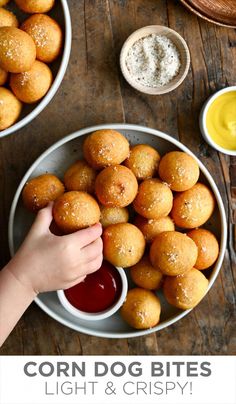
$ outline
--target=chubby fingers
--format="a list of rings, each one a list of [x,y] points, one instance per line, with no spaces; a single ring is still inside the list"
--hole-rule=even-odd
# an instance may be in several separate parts
[[[86,246],[81,249],[82,258],[83,262],[89,262],[96,258],[98,256],[102,254],[103,247],[103,243],[101,237],[98,238],[98,239]]]
[[[76,279],[69,283],[67,283],[67,285],[62,289],[66,290],[82,282],[86,279],[86,275],[82,276],[80,276]]]
[[[81,249],[86,246],[87,246],[92,243],[100,237],[102,233],[102,227],[100,223],[98,223],[88,228],[81,230],[78,231],[72,234],[66,236],[64,237],[68,237],[72,240],[70,241],[74,241],[76,240]]]
[[[67,289],[74,286],[79,283],[84,281],[86,278],[86,276],[92,273],[97,271],[101,266],[102,265],[103,257],[104,256],[100,255],[91,261],[86,264],[83,269],[83,274],[80,272],[79,276],[70,283],[68,284],[67,285],[65,289]]]
[[[101,254],[87,264],[87,269],[86,274],[92,273],[96,271],[100,268],[102,264],[103,258],[102,254]]]
[[[66,288],[72,287],[73,286],[85,280],[86,276],[96,271],[101,267],[103,261],[103,257],[101,252],[100,254],[95,257],[95,258],[88,262],[84,262],[82,265],[78,266],[78,273],[74,280],[70,283],[68,284]]]
[[[49,232],[49,228],[51,223],[53,219],[52,210],[53,204],[51,201],[46,207],[38,211],[36,218],[31,228],[30,232],[35,232],[38,234],[36,235],[41,234]]]

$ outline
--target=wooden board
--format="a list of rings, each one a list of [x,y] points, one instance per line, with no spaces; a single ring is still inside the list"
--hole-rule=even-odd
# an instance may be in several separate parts
[[[213,23],[229,27],[234,28],[236,27],[236,0],[216,0],[218,1],[212,0],[180,0],[189,10],[196,14],[200,17],[205,19]]]
[[[81,334],[65,327],[50,318],[33,303],[26,312],[0,351],[1,354],[68,354],[89,355],[106,354],[115,355],[128,354],[132,355],[191,354],[236,354],[236,306],[235,302],[236,288],[236,262],[234,244],[235,239],[234,226],[236,222],[235,173],[236,159],[221,155],[210,148],[201,137],[198,125],[199,111],[206,98],[215,91],[227,85],[235,85],[236,57],[236,31],[212,25],[190,13],[176,0],[70,0],[73,29],[73,45],[69,67],[61,87],[53,100],[35,121],[17,133],[0,141],[0,237],[1,241],[0,260],[2,267],[9,258],[7,238],[7,227],[10,204],[19,182],[27,169],[40,154],[49,146],[72,131],[95,124],[114,122],[125,122],[145,125],[162,130],[179,139],[195,153],[211,172],[219,188],[227,211],[229,227],[229,239],[222,269],[213,287],[204,300],[187,317],[170,327],[146,337],[124,340],[102,339]],[[124,40],[136,29],[149,24],[160,24],[167,25],[176,30],[186,39],[190,49],[192,61],[191,68],[183,84],[173,92],[162,96],[150,96],[139,93],[132,89],[123,78],[119,70],[119,53]]]

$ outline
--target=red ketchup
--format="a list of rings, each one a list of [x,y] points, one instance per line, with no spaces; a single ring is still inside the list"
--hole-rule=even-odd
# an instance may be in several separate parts
[[[87,275],[84,281],[64,291],[66,297],[71,304],[76,308],[82,311],[90,313],[97,313],[105,310],[114,304],[118,299],[121,293],[122,284],[120,274],[114,266],[104,260],[99,270],[91,274]]]

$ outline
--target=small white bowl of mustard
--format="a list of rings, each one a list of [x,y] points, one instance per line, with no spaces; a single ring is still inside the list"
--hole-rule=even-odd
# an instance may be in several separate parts
[[[225,154],[236,156],[236,86],[229,86],[217,92],[208,99],[203,106],[201,111],[199,120],[201,133],[208,144],[217,150]]]

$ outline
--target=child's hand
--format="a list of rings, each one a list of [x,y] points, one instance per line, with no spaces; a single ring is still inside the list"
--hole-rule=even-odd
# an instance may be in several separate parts
[[[32,226],[30,231],[22,245],[14,257],[8,265],[8,270],[25,286],[32,289],[36,293],[68,288],[78,283],[84,279],[86,275],[99,269],[102,262],[102,238],[101,240],[102,229],[101,225],[97,224],[89,228],[78,231],[70,235],[60,236],[56,236],[51,233],[49,229],[52,219],[52,203],[49,206],[39,211],[35,221]]]

